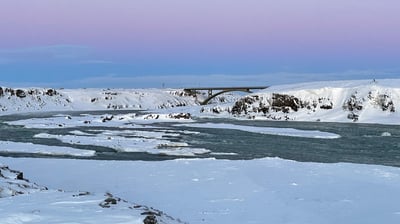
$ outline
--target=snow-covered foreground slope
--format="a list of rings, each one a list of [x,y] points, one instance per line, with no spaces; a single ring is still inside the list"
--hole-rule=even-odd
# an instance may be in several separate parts
[[[246,96],[242,98],[229,107],[224,107],[216,106],[203,108],[203,111],[224,114],[229,113],[238,117],[254,119],[284,120],[307,121],[342,122],[382,123],[389,124],[400,124],[400,79],[398,80],[364,80],[346,81],[303,83],[299,84],[278,86],[272,87]]]
[[[145,206],[129,202],[125,200],[115,196],[108,192],[103,194],[98,194],[86,191],[82,192],[78,191],[65,191],[58,188],[57,190],[44,187],[25,179],[23,173],[9,168],[10,167],[0,164],[0,223],[5,224],[34,223],[91,223],[96,224],[100,223],[141,224],[153,224],[155,220],[159,223],[183,223],[179,220],[176,220],[161,211]]]
[[[34,183],[29,182],[27,179],[25,179],[22,172],[10,169],[8,166],[5,166],[0,163],[0,198],[9,197],[23,194],[27,194],[45,190],[48,190],[44,187],[42,187]]]
[[[207,160],[179,160],[159,162],[138,162],[35,159],[17,159],[0,157],[0,162],[24,171],[26,176],[53,189],[61,188],[68,191],[88,191],[100,195],[109,192],[126,200],[156,207],[171,215],[189,223],[268,223],[325,224],[348,223],[373,224],[377,223],[396,224],[400,222],[400,168],[343,163],[335,164],[304,163],[272,158],[247,161]],[[31,200],[47,202],[48,198],[45,194],[43,200],[35,194],[31,196],[27,196],[4,200],[0,200],[0,217],[34,215],[44,218],[60,211],[46,209],[36,212],[30,207],[19,207],[26,204]],[[62,214],[73,214],[76,208],[82,208],[83,212],[90,210],[77,203],[75,208],[72,206],[74,199],[61,198],[59,203],[57,197],[51,202],[58,206],[65,205],[61,210]],[[83,204],[92,204],[84,200]],[[90,215],[97,217],[97,212]],[[12,206],[11,210],[3,209]]]

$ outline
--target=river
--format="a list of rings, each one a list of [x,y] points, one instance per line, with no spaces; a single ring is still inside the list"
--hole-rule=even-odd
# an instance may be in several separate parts
[[[343,162],[386,165],[400,167],[400,126],[392,125],[344,123],[296,122],[241,120],[214,118],[197,118],[195,123],[220,123],[246,126],[284,128],[293,128],[301,130],[317,130],[337,134],[342,137],[333,139],[297,137],[264,134],[230,129],[219,129],[203,127],[178,126],[173,122],[158,123],[140,130],[153,131],[162,131],[166,130],[180,134],[176,136],[168,136],[167,138],[172,141],[188,143],[190,147],[209,149],[211,153],[197,155],[196,158],[210,158],[233,160],[248,160],[267,157],[276,157],[305,162],[313,162],[332,163]],[[39,144],[61,146],[69,146],[77,148],[95,150],[96,155],[88,159],[113,160],[143,160],[147,161],[183,158],[189,158],[185,156],[177,156],[153,154],[142,152],[121,152],[105,147],[89,145],[73,145],[54,139],[35,138],[34,135],[45,132],[56,135],[65,135],[73,131],[94,132],[98,130],[124,130],[123,128],[109,127],[81,127],[54,129],[38,129],[6,124],[5,121],[21,120],[36,117],[51,117],[57,113],[43,113],[39,114],[11,115],[0,117],[0,141],[29,142]],[[0,156],[21,157],[76,158],[71,156],[48,155],[28,153],[12,153],[2,151]],[[73,116],[81,112],[67,112]],[[95,115],[103,112],[90,112]],[[118,110],[119,114],[124,113]]]

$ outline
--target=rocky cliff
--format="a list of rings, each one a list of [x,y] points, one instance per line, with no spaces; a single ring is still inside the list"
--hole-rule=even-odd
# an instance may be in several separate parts
[[[369,81],[350,81],[314,83],[280,86],[274,87],[252,94],[243,97],[228,107],[222,108],[216,106],[202,110],[217,113],[221,113],[226,112],[236,117],[241,118],[276,120],[345,122],[391,123],[396,124],[400,123],[400,115],[398,108],[400,109],[400,84],[399,80],[389,80]]]

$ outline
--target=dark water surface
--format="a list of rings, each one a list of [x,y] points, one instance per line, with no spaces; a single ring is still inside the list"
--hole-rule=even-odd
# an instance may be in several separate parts
[[[390,125],[343,123],[287,122],[220,119],[197,119],[197,123],[226,123],[239,125],[284,128],[293,128],[303,130],[316,130],[338,134],[343,137],[336,139],[319,139],[260,134],[236,130],[172,126],[177,123],[160,123],[151,125],[158,127],[143,130],[155,131],[159,130],[188,131],[199,132],[201,134],[183,133],[176,137],[167,138],[174,141],[187,142],[192,147],[209,149],[214,153],[229,153],[233,155],[208,154],[196,156],[200,158],[211,157],[219,159],[229,159],[233,160],[269,157],[277,157],[299,161],[332,163],[337,162],[344,162],[387,165],[400,167],[400,126]],[[11,126],[4,123],[6,121],[25,119],[33,117],[49,117],[55,113],[31,114],[7,116],[0,117],[0,141],[31,142],[39,144],[76,147],[74,148],[97,150],[96,156],[88,159],[119,160],[162,160],[188,157],[181,157],[140,153],[117,152],[110,148],[94,146],[70,145],[55,139],[41,139],[32,137],[36,134],[45,132],[51,134],[66,134],[71,131],[76,130],[86,131],[98,129],[103,131],[106,127],[85,127],[58,129],[29,129],[19,126]],[[37,154],[0,152],[0,156],[27,157],[44,157],[73,158],[66,156],[48,156]],[[83,112],[63,112],[63,114],[77,115]],[[385,132],[390,133],[392,136],[381,136]],[[106,112],[92,112],[89,114],[103,114]],[[118,114],[124,113],[118,110]],[[117,128],[106,128],[112,130]],[[105,113],[110,114],[110,110]],[[119,128],[116,130],[124,130]]]

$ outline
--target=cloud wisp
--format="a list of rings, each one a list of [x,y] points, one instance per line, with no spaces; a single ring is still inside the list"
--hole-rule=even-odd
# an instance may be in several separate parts
[[[7,58],[18,59],[22,58],[31,60],[38,56],[43,57],[47,59],[52,58],[79,58],[88,55],[90,51],[90,48],[86,46],[76,45],[48,45],[46,46],[38,46],[22,48],[0,49],[0,56]]]
[[[39,63],[37,62],[53,63],[57,62],[58,63],[81,64],[112,64],[112,61],[100,59],[96,56],[92,47],[81,45],[47,45],[45,46],[37,46],[22,48],[18,48],[0,49],[0,64],[21,63],[28,62],[32,62]]]

